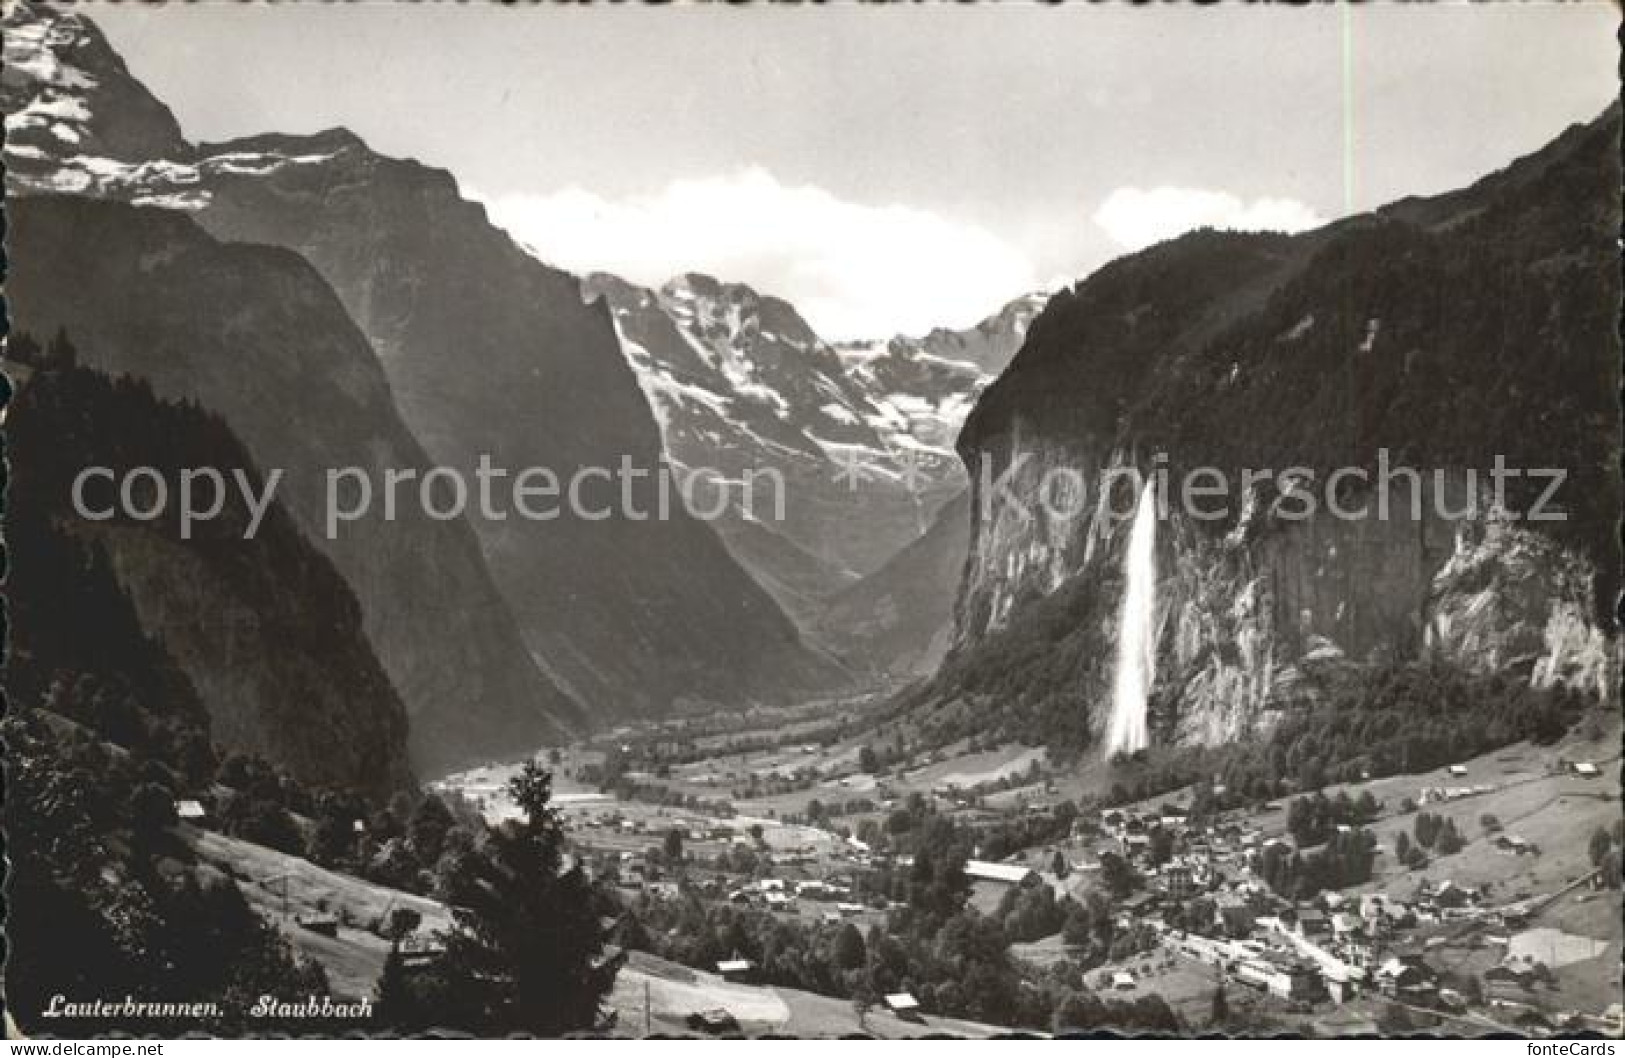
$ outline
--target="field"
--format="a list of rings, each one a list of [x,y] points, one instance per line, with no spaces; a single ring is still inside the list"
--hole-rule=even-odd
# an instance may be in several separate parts
[[[1013,1030],[951,1018],[925,1017],[922,1023],[910,1023],[879,1007],[868,1012],[861,1027],[852,1003],[794,989],[729,983],[712,973],[693,970],[641,952],[632,952],[618,979],[609,1004],[617,1016],[617,1035],[640,1036],[647,1032],[692,1035],[685,1018],[692,1013],[722,1008],[734,1017],[745,1035],[779,1034],[800,1037],[833,1037],[863,1032],[879,1038],[912,1038],[936,1034],[986,1038]]]
[[[1480,976],[1511,952],[1529,954],[1553,968],[1555,983],[1528,1001],[1554,1015],[1570,1010],[1600,1011],[1619,998],[1620,925],[1615,895],[1590,891],[1588,837],[1618,820],[1618,720],[1592,741],[1574,733],[1553,747],[1521,743],[1425,773],[1381,778],[1327,788],[1328,795],[1370,793],[1382,806],[1370,829],[1380,846],[1372,880],[1355,889],[1413,901],[1424,882],[1486,888],[1488,904],[1530,904],[1530,921],[1505,942],[1490,943],[1482,926],[1445,924],[1419,929],[1430,964],[1455,980]],[[718,756],[660,766],[659,774],[632,773],[634,781],[703,800],[734,803],[737,815],[611,799],[573,776],[603,760],[604,743],[564,749],[555,767],[557,800],[580,847],[642,859],[672,828],[682,832],[689,862],[708,865],[734,844],[760,844],[781,860],[771,873],[792,879],[851,872],[856,856],[834,829],[882,818],[911,793],[924,793],[947,810],[980,817],[1015,816],[1026,803],[1045,804],[1103,791],[1137,765],[1089,757],[1066,771],[1054,771],[1042,750],[1016,745],[974,748],[963,742],[939,748],[902,766],[866,775],[858,765],[863,745],[890,745],[872,731],[817,742],[804,740],[829,726],[802,714],[786,728],[741,726],[697,740],[714,746]],[[686,1032],[685,1018],[697,1009],[726,1008],[747,1032],[835,1035],[858,1030],[856,1015],[844,1001],[725,981],[635,954],[615,994],[623,1018],[648,1016],[655,1031]],[[1107,996],[1161,995],[1192,1027],[1207,1024],[1216,982],[1209,967],[1158,951],[1100,969],[1133,971],[1134,988],[1120,991],[1091,970],[1090,984]],[[1231,1009],[1239,1018],[1333,1032],[1362,1032],[1393,1013],[1387,1000],[1370,998],[1305,1014],[1244,988],[1228,988]],[[1412,871],[1398,862],[1393,852],[1399,833],[1413,834],[1420,810],[1451,819],[1466,842],[1461,850]],[[501,787],[514,768],[481,769],[446,781],[500,819],[507,811]],[[1260,809],[1231,812],[1232,819],[1264,838],[1286,837],[1288,796]],[[1056,848],[1079,864],[1098,858],[1102,844],[1065,841],[1026,850],[1014,858],[1047,874]],[[1059,935],[1012,947],[1011,956],[1041,969],[1067,957]],[[873,802],[862,811],[836,814],[822,828],[785,821],[803,815],[814,798],[827,807],[861,799]],[[915,1034],[919,1028],[880,1010],[866,1020],[872,1034]],[[1006,892],[1002,885],[977,882],[970,902],[988,913]],[[1190,791],[1182,789],[1127,807],[1152,814],[1166,803],[1189,803]],[[1081,869],[1056,886],[1078,894],[1098,883]],[[1520,856],[1498,847],[1496,839],[1515,836],[1539,851]],[[1585,779],[1569,767],[1575,760],[1596,763],[1602,775]],[[791,914],[820,914],[832,906],[803,899]],[[968,787],[1018,782],[976,797]],[[859,928],[885,920],[879,911],[863,913]],[[989,1029],[951,1028],[932,1019],[939,1031],[980,1033]],[[1516,1012],[1502,1007],[1489,1013],[1508,1022]],[[1042,777],[1022,783],[1036,762]]]
[[[445,906],[428,899],[326,870],[305,860],[213,832],[183,826],[182,832],[200,860],[234,878],[252,907],[277,926],[299,953],[320,962],[326,969],[335,995],[356,998],[371,995],[388,953],[390,943],[373,930],[393,909],[406,908],[422,915],[421,932],[428,933],[451,928],[451,917]],[[299,926],[297,917],[318,913],[332,914],[338,921],[337,937],[328,937]]]

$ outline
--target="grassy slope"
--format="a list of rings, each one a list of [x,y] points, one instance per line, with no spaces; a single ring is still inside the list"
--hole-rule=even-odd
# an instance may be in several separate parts
[[[851,1002],[793,989],[727,983],[714,974],[693,970],[641,952],[634,952],[619,976],[609,1005],[618,1013],[618,1035],[643,1036],[645,1029],[645,987],[649,1003],[649,1031],[656,1033],[690,1033],[684,1020],[689,1013],[717,1008],[726,1009],[738,1020],[742,1032],[750,1036],[772,1033],[803,1037],[829,1037],[861,1032],[882,1038],[910,1038],[942,1033],[970,1037],[985,1037],[1013,1031],[1007,1028],[949,1018],[926,1017],[924,1024],[907,1023],[881,1008],[869,1013],[861,1029]]]
[[[326,968],[335,994],[358,997],[371,995],[389,950],[389,943],[371,929],[393,908],[409,908],[422,914],[422,932],[450,929],[450,911],[438,902],[324,869],[303,859],[217,833],[182,826],[181,831],[201,861],[212,864],[235,878],[252,907],[277,926],[300,954],[316,960]],[[332,913],[342,923],[335,939],[298,927],[296,916],[318,912]]]

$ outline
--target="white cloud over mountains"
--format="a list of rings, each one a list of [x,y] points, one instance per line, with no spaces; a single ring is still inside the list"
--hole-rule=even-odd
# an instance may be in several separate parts
[[[481,196],[493,219],[544,260],[577,273],[605,271],[654,287],[683,272],[702,272],[788,299],[826,339],[878,338],[972,325],[1017,296],[1059,285],[1040,276],[1035,257],[1045,256],[1047,273],[1055,271],[1056,256],[977,225],[913,206],[865,204],[842,199],[817,186],[785,184],[764,168],[752,167],[725,174],[674,180],[653,193],[611,198],[575,186],[543,194]],[[1075,282],[1112,255],[1110,251],[1132,252],[1198,227],[1250,230],[1301,231],[1327,222],[1310,207],[1290,198],[1261,197],[1248,201],[1227,192],[1175,186],[1126,187],[1114,190],[1091,215],[1097,233],[1049,230],[1043,239],[1063,262],[1063,280]]]
[[[1245,231],[1273,231],[1296,232],[1320,226],[1328,221],[1304,203],[1288,198],[1260,197],[1247,202],[1230,193],[1205,189],[1169,186],[1142,189],[1129,186],[1115,189],[1093,214],[1092,219],[1118,246],[1133,252],[1200,227]]]
[[[674,181],[653,194],[611,200],[577,187],[540,195],[522,194],[484,199],[493,218],[545,260],[575,272],[608,271],[644,285],[658,285],[675,274],[693,270],[744,283],[791,301],[826,339],[879,337],[973,324],[1011,299],[1038,288],[1032,265],[1022,250],[986,229],[909,206],[861,204],[843,200],[818,187],[785,185],[764,169],[753,167],[729,174]]]

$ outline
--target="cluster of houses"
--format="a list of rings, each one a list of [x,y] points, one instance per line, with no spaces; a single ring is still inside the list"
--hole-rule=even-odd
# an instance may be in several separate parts
[[[1506,933],[1525,924],[1517,907],[1488,907],[1485,892],[1449,881],[1425,882],[1404,901],[1381,894],[1322,892],[1312,901],[1287,901],[1265,885],[1259,873],[1274,848],[1290,854],[1295,847],[1283,837],[1270,836],[1245,816],[1221,817],[1196,827],[1180,807],[1166,804],[1159,812],[1114,808],[1079,818],[1072,827],[1073,849],[1059,877],[1052,865],[1055,850],[1029,851],[1026,862],[970,859],[964,872],[978,890],[1043,885],[1067,888],[1066,875],[1101,871],[1107,852],[1121,856],[1145,882],[1144,888],[1116,902],[1119,925],[1151,926],[1165,948],[1209,966],[1226,979],[1293,1004],[1340,1003],[1362,994],[1378,994],[1399,1002],[1445,1010],[1463,1009],[1468,1001],[1441,982],[1426,957],[1433,948],[1470,938],[1480,948],[1506,942]],[[770,877],[735,884],[721,877],[702,884],[714,898],[779,912],[798,912],[797,901],[819,901],[826,921],[842,921],[870,910],[853,899],[853,871],[886,864],[907,868],[911,858],[877,855],[859,839],[831,836],[832,847],[775,850],[764,862],[782,868],[820,864],[849,872],[797,881]],[[1482,976],[1485,992],[1527,990],[1545,968],[1509,959]],[[1421,790],[1421,804],[1449,802],[1490,792],[1491,786],[1441,785]],[[736,828],[677,822],[691,840],[741,841]],[[1493,837],[1495,847],[1512,855],[1538,855],[1535,845],[1510,832]],[[730,959],[716,969],[726,977],[746,980],[754,968]],[[913,997],[887,997],[887,1005],[902,1017]],[[1133,975],[1120,970],[1109,987],[1134,988]],[[616,819],[610,824],[638,834],[640,825]],[[1467,769],[1455,765],[1449,775],[1463,777]],[[1595,774],[1595,767],[1575,768],[1575,774]]]
[[[627,817],[618,812],[610,812],[594,815],[584,812],[573,824],[585,830],[603,830],[627,836],[662,835],[669,830],[675,829],[688,841],[747,841],[733,827],[713,822],[677,819],[654,828],[642,820]]]
[[[1189,930],[1168,929],[1157,916],[1147,920],[1160,929],[1163,946],[1215,968],[1236,982],[1290,1001],[1343,1003],[1362,993],[1375,993],[1415,1005],[1450,1009],[1465,1006],[1464,998],[1442,985],[1424,957],[1430,950],[1449,942],[1446,924],[1470,919],[1481,927],[1517,927],[1524,923],[1516,910],[1483,907],[1481,892],[1447,881],[1423,885],[1408,902],[1373,893],[1354,896],[1325,892],[1310,906],[1294,906],[1250,881],[1227,885],[1216,894],[1212,923],[1187,923]],[[1506,944],[1506,936],[1473,931],[1481,945]],[[1500,971],[1523,985],[1529,970]]]
[[[1269,846],[1290,844],[1237,821],[1221,821],[1199,829],[1187,826],[1187,817],[1171,809],[1155,814],[1112,809],[1078,822],[1072,833],[1093,851],[1069,868],[1086,872],[1100,869],[1099,857],[1109,850],[1120,855],[1146,879],[1146,888],[1116,903],[1120,923],[1146,923],[1158,932],[1165,947],[1210,966],[1235,982],[1290,1002],[1343,1001],[1368,991],[1415,1004],[1445,1008],[1463,1005],[1465,1000],[1440,984],[1424,957],[1429,949],[1445,943],[1449,923],[1471,920],[1482,929],[1518,928],[1524,924],[1519,909],[1486,907],[1484,891],[1450,881],[1424,882],[1404,901],[1378,893],[1351,895],[1328,890],[1309,903],[1293,903],[1272,892],[1256,872]],[[973,863],[966,870],[974,881],[1026,884],[1035,872],[1019,865]],[[1515,851],[1534,850],[1515,835],[1500,835],[1502,847]],[[1192,906],[1212,907],[1211,917],[1193,920]],[[1480,943],[1506,940],[1490,932]]]
[[[789,880],[778,878],[764,878],[743,884],[722,894],[719,881],[714,879],[701,885],[701,890],[716,895],[724,895],[728,902],[739,905],[762,907],[770,911],[799,914],[798,900],[807,900],[833,906],[823,912],[825,921],[834,922],[859,916],[869,910],[865,905],[852,900],[852,885],[848,878],[834,876],[825,879]]]

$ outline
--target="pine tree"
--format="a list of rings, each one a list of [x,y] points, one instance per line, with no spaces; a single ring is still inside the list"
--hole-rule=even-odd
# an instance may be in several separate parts
[[[1599,826],[1593,832],[1589,841],[1589,851],[1590,861],[1593,866],[1600,866],[1607,856],[1612,845],[1612,840],[1607,830]]]
[[[863,966],[866,960],[866,947],[861,933],[851,922],[843,924],[837,935],[833,951],[835,964],[842,970],[851,970]]]
[[[374,1017],[380,1028],[402,1032],[420,1031],[429,1025],[411,988],[400,951],[400,945],[397,939],[392,944],[376,987],[374,997]]]
[[[611,988],[624,956],[606,957],[603,950],[608,932],[599,920],[606,903],[578,864],[565,868],[563,860],[564,830],[558,811],[551,806],[551,775],[532,760],[509,784],[509,791],[522,816],[493,829],[483,849],[462,857],[448,879],[448,902],[455,907],[456,928],[447,938],[447,970],[473,997],[472,1009],[458,1017],[475,1019],[479,1024],[461,1026],[477,1031],[527,1032],[544,1037],[591,1029],[599,1022],[601,1002]]]
[[[1460,851],[1463,846],[1464,842],[1456,828],[1453,820],[1448,818],[1443,820],[1434,839],[1434,849],[1440,855],[1450,855]]]
[[[430,793],[422,799],[413,811],[408,826],[408,834],[413,853],[422,865],[431,866],[437,861],[442,851],[446,835],[456,822],[442,799]]]

